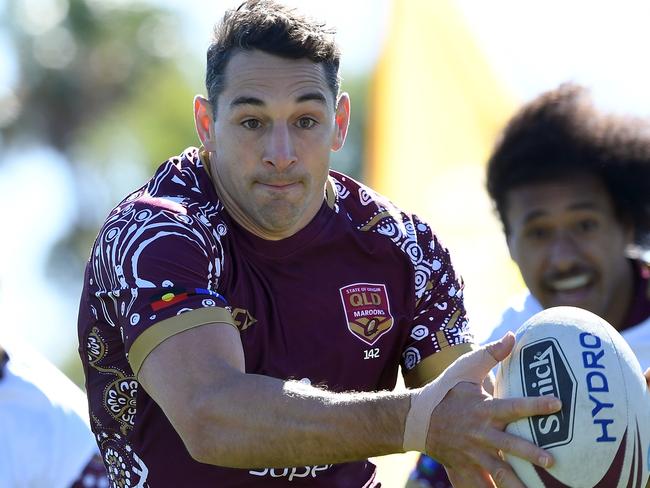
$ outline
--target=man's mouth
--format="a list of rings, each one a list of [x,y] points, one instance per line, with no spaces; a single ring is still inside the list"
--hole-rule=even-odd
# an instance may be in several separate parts
[[[586,286],[591,282],[591,274],[585,273],[574,275],[560,278],[548,279],[546,281],[547,287],[553,291],[562,292],[577,290]]]
[[[298,182],[294,181],[289,182],[287,181],[270,181],[268,182],[260,181],[259,184],[272,190],[287,190],[292,188],[298,185]]]
[[[586,271],[568,274],[549,276],[544,281],[544,286],[549,301],[548,306],[568,305],[571,306],[585,306],[590,299],[595,281],[595,273]]]
[[[544,280],[544,289],[542,301],[545,307],[556,307],[562,305],[576,307],[582,307],[595,313],[594,308],[599,300],[597,287],[598,283],[598,274],[590,270],[582,269],[567,273],[549,275]]]

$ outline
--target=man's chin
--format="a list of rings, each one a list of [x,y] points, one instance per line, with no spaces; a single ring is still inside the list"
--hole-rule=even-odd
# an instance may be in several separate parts
[[[542,304],[546,308],[561,306],[570,306],[582,308],[597,314],[601,312],[597,309],[592,290],[588,288],[582,288],[580,289],[554,292],[550,295],[548,295]]]
[[[267,215],[263,215],[261,220],[262,228],[269,232],[271,234],[284,234],[288,233],[292,234],[296,232],[306,225],[306,223],[302,223],[301,220],[302,215],[292,208],[291,211],[283,209],[271,208]]]

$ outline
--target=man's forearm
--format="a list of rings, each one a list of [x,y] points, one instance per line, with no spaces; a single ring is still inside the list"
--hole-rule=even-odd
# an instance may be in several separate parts
[[[260,375],[242,374],[220,384],[220,390],[203,397],[196,409],[190,437],[196,440],[187,446],[195,458],[201,462],[223,466],[249,468],[298,466],[337,463],[364,459],[368,457],[400,452],[402,448],[404,424],[410,403],[408,393],[334,393],[325,391],[294,381],[287,382]]]
[[[196,327],[175,335],[161,343],[147,355],[138,374],[138,381],[167,417],[195,460],[225,467],[256,468],[319,465],[365,459],[369,457],[402,451],[405,420],[410,407],[410,393],[333,393],[293,381],[289,382],[266,376],[245,373],[245,361],[238,330],[228,324],[216,323]]]

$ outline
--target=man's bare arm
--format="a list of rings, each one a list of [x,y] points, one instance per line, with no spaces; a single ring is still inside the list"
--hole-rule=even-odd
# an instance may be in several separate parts
[[[144,361],[137,378],[148,393],[160,406],[185,443],[191,455],[198,461],[222,466],[251,468],[297,466],[344,462],[401,451],[404,423],[409,406],[408,394],[378,393],[355,393],[343,394],[327,392],[296,381],[284,381],[265,376],[244,373],[244,355],[237,330],[228,324],[208,324],[174,335],[155,348]]]
[[[441,402],[432,410],[426,408],[426,399],[438,396],[432,390],[440,387],[435,383],[403,393],[331,393],[300,383],[243,373],[244,358],[238,332],[229,324],[208,324],[176,334],[156,347],[145,360],[139,374],[139,380],[150,395],[162,408],[196,460],[215,465],[245,468],[277,467],[337,463],[404,451],[404,428],[416,396],[431,417],[424,451],[455,467],[463,483],[475,487],[492,487],[491,474],[503,488],[523,488],[511,469],[495,455],[499,449],[542,465],[541,456],[551,457],[532,443],[502,432],[507,423],[526,416],[546,414],[556,410],[547,397],[492,400],[477,383],[462,381],[443,393]],[[449,368],[452,376],[461,376],[469,371],[472,378],[486,374],[495,365],[492,356],[503,359],[513,345],[502,342],[496,349],[476,352],[491,359],[477,369],[469,353]]]

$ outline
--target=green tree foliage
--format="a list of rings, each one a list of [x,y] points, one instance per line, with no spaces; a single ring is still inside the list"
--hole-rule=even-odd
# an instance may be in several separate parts
[[[8,0],[3,21],[16,54],[18,76],[11,93],[14,105],[12,118],[4,121],[1,131],[5,144],[9,145],[18,138],[52,146],[66,153],[74,143],[80,129],[102,117],[118,102],[132,96],[143,78],[151,71],[174,65],[172,56],[179,52],[179,48],[172,45],[168,36],[174,37],[170,14],[142,3],[121,3],[93,0]]]

